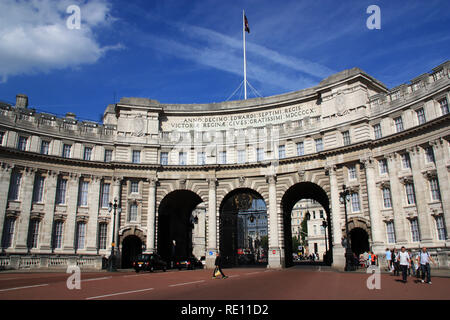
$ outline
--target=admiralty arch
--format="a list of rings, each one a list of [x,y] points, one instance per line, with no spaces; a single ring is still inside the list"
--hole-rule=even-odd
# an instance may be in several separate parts
[[[256,230],[259,242],[265,241],[266,250],[257,257],[270,268],[283,268],[292,265],[291,210],[301,199],[312,199],[324,208],[329,262],[334,268],[343,268],[345,263],[343,240],[347,233],[365,235],[371,250],[382,256],[386,248],[428,248],[441,268],[448,268],[450,215],[450,112],[450,60],[392,90],[357,67],[327,77],[314,87],[275,96],[207,104],[167,104],[145,98],[121,98],[119,102],[107,106],[101,122],[81,121],[69,109],[64,117],[37,111],[31,107],[32,98],[18,93],[15,104],[0,102],[0,268],[56,268],[76,264],[82,267],[101,268],[102,260],[109,257],[113,245],[122,267],[128,267],[133,256],[139,253],[157,253],[164,258],[192,255],[205,258],[207,267],[214,266],[215,252],[220,252],[232,263],[245,246],[258,246],[247,234]],[[345,187],[348,197],[340,197]],[[359,241],[355,235],[351,242]]]

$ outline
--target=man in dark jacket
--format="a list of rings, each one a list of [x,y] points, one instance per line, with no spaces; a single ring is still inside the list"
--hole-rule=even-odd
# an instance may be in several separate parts
[[[219,271],[222,277],[222,279],[226,279],[228,277],[226,276],[225,276],[221,268],[222,266],[222,259],[219,252],[218,252],[216,256],[215,264],[215,268],[213,274],[213,279],[217,278],[216,276],[216,272]]]

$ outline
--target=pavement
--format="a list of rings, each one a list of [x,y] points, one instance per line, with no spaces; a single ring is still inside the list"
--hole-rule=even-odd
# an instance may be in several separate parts
[[[382,273],[377,283],[372,276],[372,288],[379,286],[379,289],[369,289],[367,285],[370,275],[361,270],[356,272],[339,272],[325,266],[295,266],[286,269],[246,268],[223,269],[228,279],[212,279],[212,270],[176,270],[136,273],[131,270],[122,270],[112,273],[104,271],[89,272],[83,271],[80,275],[80,288],[69,289],[67,285],[68,280],[72,275],[59,272],[0,272],[0,300],[393,300],[450,300],[450,278],[446,276],[441,277],[432,272],[432,284],[424,284],[411,277],[406,284],[399,281],[400,277]]]

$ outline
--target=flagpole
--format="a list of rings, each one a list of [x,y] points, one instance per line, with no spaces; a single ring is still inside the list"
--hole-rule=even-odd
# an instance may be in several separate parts
[[[247,89],[246,70],[246,53],[245,34],[245,12],[243,9],[243,44],[244,62],[244,95],[245,101],[247,98]]]

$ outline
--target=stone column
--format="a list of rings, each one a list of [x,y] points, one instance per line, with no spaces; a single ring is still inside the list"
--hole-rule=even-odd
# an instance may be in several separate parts
[[[217,223],[216,192],[217,180],[218,179],[214,178],[207,179],[209,185],[208,204],[208,235],[206,259],[206,264],[207,268],[214,268],[215,258],[216,253],[218,248],[217,247]]]
[[[58,172],[49,170],[45,179],[44,186],[45,186],[44,209],[44,216],[41,227],[40,248],[41,252],[51,252],[53,229],[54,218],[55,204]]]
[[[414,184],[414,188],[418,218],[419,227],[421,239],[421,244],[427,247],[433,244],[433,239],[431,230],[430,219],[431,217],[428,211],[428,207],[427,204],[429,191],[428,193],[427,187],[428,183],[421,172],[423,167],[422,160],[424,155],[423,154],[420,147],[415,147],[408,150],[410,155],[411,163],[411,169],[413,177]]]
[[[20,187],[20,198],[21,206],[20,204],[21,212],[18,220],[17,233],[17,238],[15,246],[15,252],[24,252],[24,253],[28,251],[28,240],[30,220],[30,216],[33,194],[34,182],[35,174],[35,170],[31,168],[25,168],[22,172],[22,179]]]
[[[378,255],[384,252],[386,235],[384,231],[385,230],[383,224],[379,204],[383,201],[378,196],[378,192],[375,181],[375,166],[373,158],[370,158],[363,161],[365,169],[366,177],[367,188],[369,209],[370,215],[372,238],[372,250]]]
[[[404,192],[398,178],[397,173],[399,170],[397,160],[398,154],[392,153],[387,155],[388,163],[388,169],[391,189],[393,210],[394,220],[394,226],[396,241],[397,244],[402,245],[406,245],[407,243],[406,232],[407,222],[404,216],[403,211],[403,203],[402,199]]]
[[[279,223],[277,206],[276,189],[276,174],[266,175],[266,180],[269,185],[269,236],[268,268],[281,268],[283,264],[281,260],[281,250],[279,232]]]
[[[341,211],[340,207],[339,194],[339,188],[337,180],[336,165],[331,165],[326,168],[328,171],[330,182],[331,209],[332,236],[333,238],[332,245],[333,243],[333,264],[332,264],[334,268],[343,269],[345,268],[345,251],[342,245],[342,236],[343,238],[341,223],[342,225]]]
[[[450,179],[449,168],[446,166],[449,161],[449,143],[445,140],[441,138],[431,142],[435,154],[436,168],[442,206],[447,236],[450,232],[450,197],[448,196],[450,193]],[[448,235],[446,240],[447,246],[450,246],[450,239]],[[449,103],[450,101],[449,97],[448,99]]]
[[[86,251],[93,253],[97,253],[98,235],[98,219],[99,211],[100,193],[100,189],[101,177],[97,176],[92,176],[89,186],[88,203],[89,209],[88,213],[89,217],[87,224],[87,238]]]
[[[0,166],[0,243],[3,238],[3,231],[7,205],[8,203],[8,197],[9,189],[11,174],[13,167],[14,166],[6,163],[1,163]]]
[[[146,249],[146,253],[151,253],[155,252],[155,228],[156,206],[156,193],[157,177],[151,177],[148,179],[149,183],[148,208],[147,217],[147,236]]]
[[[64,241],[63,250],[67,253],[74,253],[75,240],[76,236],[75,234],[76,230],[76,215],[78,202],[79,180],[79,175],[75,173],[71,173],[67,182],[66,199],[67,217],[65,222],[64,233]]]

